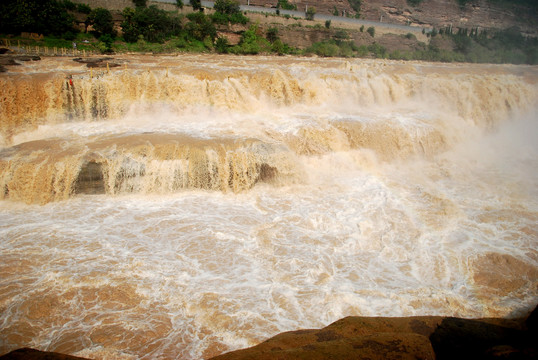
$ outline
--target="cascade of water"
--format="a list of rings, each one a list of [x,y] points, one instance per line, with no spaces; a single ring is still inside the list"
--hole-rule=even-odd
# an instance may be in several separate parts
[[[125,57],[126,66],[91,74],[66,59],[44,59],[0,76],[0,215],[0,354],[25,346],[95,358],[133,359],[170,358],[198,359],[254,344],[280,331],[323,326],[346,315],[399,316],[434,314],[472,317],[509,316],[534,306],[538,287],[538,148],[535,142],[538,74],[533,67],[476,65],[453,65],[321,59],[207,56]]]

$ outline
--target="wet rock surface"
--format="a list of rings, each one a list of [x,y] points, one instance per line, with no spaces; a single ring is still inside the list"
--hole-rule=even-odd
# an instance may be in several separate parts
[[[102,165],[93,161],[89,161],[82,166],[77,179],[75,186],[75,193],[80,194],[105,194],[105,189],[103,176],[102,169]]]
[[[78,62],[84,64],[89,68],[104,68],[108,66],[109,67],[117,67],[121,65],[116,62],[112,62],[114,61],[114,59],[110,57],[94,58],[79,58],[81,57],[73,59],[73,61]]]
[[[537,335],[537,309],[526,320],[490,319],[477,320],[435,316],[400,318],[376,318],[346,317],[320,330],[302,330],[282,333],[256,346],[246,349],[235,351],[212,358],[214,360],[265,359],[536,359],[538,354],[535,342]]]
[[[27,61],[38,61],[42,59],[36,55],[13,55],[8,52],[0,52],[0,72],[4,72],[8,70],[4,67],[6,66],[21,65],[20,61],[26,62]],[[6,49],[0,49],[3,50],[8,50]]]
[[[538,357],[537,345],[535,340],[538,336],[538,307],[526,319],[466,319],[450,317],[425,316],[401,318],[347,317],[321,329],[300,330],[282,333],[253,347],[224,354],[211,358],[212,360],[269,359],[442,359],[534,359]],[[0,356],[0,360],[17,360],[21,359],[40,360],[76,360],[81,358],[62,354],[22,348]]]
[[[60,353],[46,352],[28,348],[24,348],[15,350],[5,355],[0,357],[0,359],[5,360],[83,360],[84,358],[61,354]]]

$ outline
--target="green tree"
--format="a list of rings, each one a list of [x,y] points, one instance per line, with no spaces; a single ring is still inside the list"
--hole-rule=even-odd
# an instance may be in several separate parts
[[[242,14],[240,8],[239,2],[235,0],[216,0],[214,4],[214,8],[215,12],[212,17],[214,23],[225,25],[229,23],[236,24],[238,23],[245,24],[250,20]]]
[[[334,37],[337,41],[341,41],[344,40],[349,39],[349,35],[344,29],[341,29],[337,30],[334,36]]]
[[[182,9],[184,5],[183,1],[181,0],[176,0],[176,7]]]
[[[251,25],[249,29],[242,34],[241,39],[238,45],[233,47],[232,50],[234,53],[243,54],[257,54],[261,52],[267,52],[271,51],[271,44],[261,35],[263,34],[260,28],[255,25]]]
[[[340,50],[338,46],[335,43],[331,42],[327,42],[323,41],[325,42],[317,42],[313,44],[308,48],[306,50],[307,53],[313,53],[319,56],[324,57],[331,57],[338,56]]]
[[[127,7],[122,11],[122,15],[124,19],[121,25],[124,40],[128,42],[133,43],[137,41],[140,34],[141,34],[141,30],[139,29],[135,19],[135,10],[131,8]]]
[[[2,0],[0,3],[0,33],[18,34],[21,32],[33,32],[48,35],[50,34],[60,36],[67,32],[76,32],[73,26],[74,22],[74,17],[68,13],[64,3],[53,0]]]
[[[370,34],[371,37],[374,37],[375,35],[375,29],[374,27],[370,27],[366,30],[368,34]]]
[[[137,42],[141,34],[148,42],[162,42],[169,36],[179,35],[181,28],[181,19],[176,15],[167,13],[167,12],[158,8],[154,4],[147,8],[139,7],[134,10],[131,8],[125,8],[122,13],[124,20],[121,25],[124,39],[128,42]]]
[[[387,52],[386,48],[374,42],[374,43],[368,46],[368,51],[369,51],[378,58],[384,58],[387,56]]]
[[[107,34],[115,38],[116,32],[115,34],[113,19],[111,14],[109,10],[104,8],[97,8],[92,10],[87,19],[89,24],[92,25],[97,37]]]
[[[461,34],[457,35],[453,35],[452,37],[455,45],[455,50],[464,54],[467,54],[470,50],[472,43],[472,42],[471,38],[465,35]]]
[[[103,34],[99,39],[98,47],[102,53],[111,53],[112,51],[112,45],[114,40],[110,34]]]
[[[217,35],[216,29],[212,22],[210,17],[200,12],[187,14],[187,18],[191,21],[185,25],[188,35],[193,38],[200,41],[204,41],[204,39],[209,38],[213,41],[216,39]]]
[[[190,3],[194,11],[198,11],[202,9],[201,0],[190,0]]]
[[[277,9],[281,8],[285,10],[297,10],[297,6],[295,4],[291,4],[287,1],[289,0],[278,0],[277,7]]]
[[[278,33],[278,29],[275,27],[270,27],[266,32],[266,38],[270,43],[274,43],[275,41],[279,39]]]
[[[215,46],[215,50],[219,53],[224,54],[229,52],[229,43],[227,38],[225,37],[218,37],[216,40]]]
[[[136,8],[140,7],[146,7],[147,5],[147,0],[132,0],[132,1]]]
[[[75,11],[78,5],[69,0],[64,0],[60,2],[60,5],[65,9],[71,11]]]
[[[325,23],[325,28],[329,29],[331,25],[331,20],[326,20]]]
[[[241,11],[239,2],[234,0],[216,0],[214,3],[214,10],[223,14],[229,14],[229,15],[242,12]]]
[[[77,6],[76,10],[80,13],[86,14],[90,14],[91,12],[91,7],[89,5],[85,4],[77,4]]]
[[[236,13],[229,15],[228,16],[229,21],[233,24],[239,24],[239,23],[244,25],[248,23],[249,19],[249,18],[245,16],[240,12]]]
[[[279,39],[278,39],[272,44],[271,48],[272,52],[279,54],[277,55],[282,55],[286,53],[287,51],[286,45]]]
[[[348,0],[348,2],[353,10],[356,12],[356,15],[360,16],[360,14],[362,2],[361,0]]]
[[[314,20],[314,17],[316,13],[316,8],[312,6],[308,7],[305,13],[305,18],[308,20]]]

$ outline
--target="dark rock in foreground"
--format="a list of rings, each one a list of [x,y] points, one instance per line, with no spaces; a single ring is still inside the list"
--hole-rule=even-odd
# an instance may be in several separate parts
[[[84,358],[76,357],[62,354],[58,353],[38,351],[38,350],[27,348],[21,348],[13,351],[5,355],[0,357],[1,360],[85,360]]]
[[[538,358],[538,328],[537,323],[538,307],[525,319],[465,319],[449,317],[427,316],[400,318],[387,318],[347,317],[319,330],[299,330],[280,334],[253,347],[220,355],[210,360],[247,360],[280,359],[284,360],[299,359],[319,360],[332,359],[384,359],[449,359],[453,360],[474,359],[506,359],[529,360]],[[55,353],[44,352],[25,348],[0,356],[0,360],[78,360],[82,358]]]
[[[256,346],[246,349],[235,351],[212,358],[212,360],[281,359],[407,359],[537,359],[538,334],[536,325],[537,309],[526,320],[492,319],[483,319],[477,320],[443,317],[378,318],[347,317],[319,330],[304,330],[282,333]]]

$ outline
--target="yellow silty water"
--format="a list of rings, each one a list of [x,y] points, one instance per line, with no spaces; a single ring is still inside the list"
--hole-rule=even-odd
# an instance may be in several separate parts
[[[347,315],[378,316],[445,315],[476,317],[519,315],[536,305],[538,273],[538,150],[535,139],[538,92],[538,69],[527,66],[448,64],[283,57],[243,57],[206,55],[152,56],[116,56],[108,66],[91,70],[73,60],[49,58],[11,68],[0,79],[0,355],[21,346],[104,359],[203,358],[255,344],[282,331],[323,326]]]

